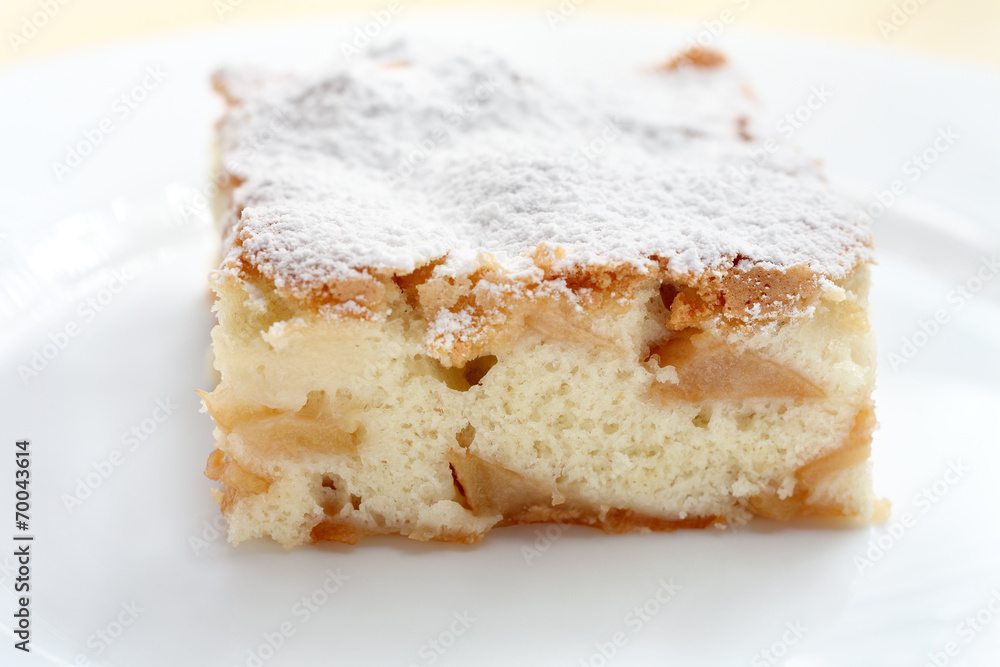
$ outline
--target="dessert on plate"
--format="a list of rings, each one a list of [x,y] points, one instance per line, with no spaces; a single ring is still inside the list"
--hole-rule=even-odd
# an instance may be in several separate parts
[[[351,543],[378,533],[472,544],[494,527],[537,521],[591,525],[610,533],[735,525],[753,518],[835,517],[847,521],[871,521],[881,509],[872,492],[870,455],[875,354],[868,313],[870,234],[855,210],[833,195],[814,161],[757,134],[754,102],[741,75],[717,53],[694,49],[662,63],[555,73],[476,51],[444,52],[403,45],[375,52],[317,76],[278,75],[250,69],[221,71],[214,82],[228,104],[218,130],[223,174],[223,259],[210,280],[216,295],[213,348],[221,382],[203,399],[217,426],[206,475],[222,484],[213,493],[228,521],[231,542],[267,536],[287,546],[330,540]]]

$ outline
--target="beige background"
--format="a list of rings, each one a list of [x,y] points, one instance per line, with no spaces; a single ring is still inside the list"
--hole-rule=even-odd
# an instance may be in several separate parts
[[[739,4],[740,24],[873,45],[904,52],[919,52],[1000,68],[1000,0],[712,0],[700,3],[694,0],[492,0],[398,0],[406,12],[427,9],[518,9],[541,13],[558,8],[560,2],[577,4],[580,12],[664,17],[699,21],[716,19],[725,8]],[[92,46],[222,24],[255,23],[338,12],[371,12],[383,7],[391,0],[0,0],[0,64],[17,63]],[[894,10],[899,29],[892,30]]]

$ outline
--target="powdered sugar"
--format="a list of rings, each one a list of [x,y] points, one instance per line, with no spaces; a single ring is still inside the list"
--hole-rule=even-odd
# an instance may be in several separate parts
[[[469,334],[476,329],[474,318],[468,310],[462,310],[455,312],[441,310],[429,324],[426,339],[435,341],[443,348],[452,348],[458,343],[467,342]]]
[[[270,78],[253,72],[221,75],[228,94],[241,102],[228,112],[221,129],[222,158],[228,171],[243,181],[234,191],[240,254],[278,284],[295,283],[307,289],[350,277],[365,268],[402,274],[436,258],[447,257],[438,271],[462,275],[476,269],[484,251],[512,274],[533,268],[528,256],[541,244],[559,252],[561,265],[627,264],[646,269],[657,256],[679,274],[731,267],[734,260],[782,269],[802,264],[827,277],[840,277],[867,254],[868,233],[852,210],[831,194],[814,164],[783,147],[747,178],[734,178],[734,169],[755,145],[741,138],[739,118],[753,115],[739,76],[729,67],[670,72],[623,65],[613,80],[592,80],[583,74],[555,77],[520,71],[493,54],[442,55],[402,47],[376,53],[319,79]]]

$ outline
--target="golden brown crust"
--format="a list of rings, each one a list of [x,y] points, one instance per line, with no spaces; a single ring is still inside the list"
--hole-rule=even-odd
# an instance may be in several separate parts
[[[242,251],[235,262],[222,268],[235,270],[241,278],[255,284],[269,285],[283,298],[294,303],[299,307],[314,313],[321,312],[324,307],[335,306],[353,302],[374,314],[382,311],[386,308],[385,293],[389,278],[375,275],[367,270],[359,270],[351,278],[334,281],[329,281],[317,287],[283,277],[279,288],[275,283],[275,273],[266,265],[260,266]],[[249,232],[242,230],[234,245],[241,246]],[[358,313],[355,317],[365,319],[365,315]]]
[[[815,300],[821,291],[820,277],[805,266],[795,266],[783,271],[763,266],[737,267],[740,261],[737,257],[732,270],[718,274],[711,274],[692,280],[684,276],[670,276],[681,287],[680,302],[671,312],[671,327],[677,329],[698,325],[708,319],[718,316],[734,321],[762,318],[766,319],[787,317],[802,310]]]
[[[721,526],[725,522],[719,517],[690,517],[683,519],[670,519],[651,516],[624,509],[613,508],[604,512],[594,508],[581,508],[571,513],[563,509],[541,506],[527,508],[518,517],[504,519],[494,527],[505,527],[538,523],[556,523],[566,525],[575,525],[599,529],[608,534],[624,534],[632,532],[670,532],[689,529],[704,529],[714,525]],[[363,538],[380,535],[387,532],[353,525],[343,519],[326,517],[311,530],[310,537],[313,543],[329,541],[355,545]],[[432,537],[433,541],[458,544],[476,544],[486,535],[480,533],[446,532]]]
[[[334,313],[342,319],[372,319],[404,302],[429,330],[428,351],[447,365],[460,366],[481,355],[503,351],[531,328],[559,339],[573,336],[595,342],[587,323],[592,314],[624,311],[639,291],[666,287],[673,291],[668,326],[675,331],[702,326],[716,318],[732,325],[796,317],[816,302],[823,289],[822,278],[802,265],[785,271],[759,266],[735,265],[727,272],[710,272],[698,277],[671,272],[668,267],[658,265],[644,272],[631,265],[556,268],[555,255],[540,247],[533,257],[542,277],[509,277],[499,266],[487,263],[469,276],[436,275],[434,269],[442,260],[426,264],[409,273],[381,275],[362,271],[356,277],[309,290],[292,282],[275,289],[272,281],[244,259],[238,268],[241,279],[262,289],[272,289],[292,308],[309,314]],[[462,331],[444,329],[436,336],[434,324],[444,317],[463,321]]]
[[[387,307],[386,292],[393,283],[404,294],[409,304],[425,313],[432,313],[442,308],[454,310],[472,306],[481,311],[514,306],[511,302],[538,288],[556,287],[584,307],[599,308],[611,301],[631,298],[638,289],[652,281],[670,282],[683,290],[684,318],[675,328],[682,328],[718,315],[735,320],[785,317],[809,304],[821,291],[822,277],[803,265],[783,270],[758,265],[734,267],[726,271],[707,271],[700,275],[679,274],[670,270],[666,263],[645,271],[628,264],[555,268],[554,256],[543,245],[531,257],[543,274],[543,280],[508,277],[498,266],[487,264],[472,274],[462,278],[433,276],[433,269],[445,260],[441,257],[408,273],[380,273],[371,267],[362,269],[351,279],[328,282],[319,287],[312,287],[283,278],[283,286],[275,289],[279,295],[312,312],[317,312],[323,307],[352,301],[377,313]],[[251,258],[241,254],[238,264],[230,266],[243,278],[256,284],[274,282],[266,268],[257,267]],[[476,291],[477,286],[486,284],[508,289]],[[234,244],[241,245],[239,237]]]
[[[722,66],[727,62],[725,57],[719,52],[714,50],[699,46],[693,46],[686,51],[674,57],[659,67],[665,71],[675,71],[683,67],[710,68]]]
[[[231,89],[227,84],[226,79],[221,73],[217,72],[211,78],[211,84],[214,91],[223,97],[226,104],[231,107],[236,105],[239,101]]]

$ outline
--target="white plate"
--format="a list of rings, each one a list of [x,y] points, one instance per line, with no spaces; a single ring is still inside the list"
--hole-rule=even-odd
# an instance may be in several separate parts
[[[995,75],[727,29],[719,42],[748,71],[776,121],[807,103],[813,86],[833,93],[792,137],[826,159],[834,182],[851,184],[862,205],[899,178],[907,191],[877,222],[880,257],[873,296],[881,350],[875,449],[877,490],[895,503],[890,524],[857,530],[783,529],[764,524],[751,529],[610,537],[582,528],[526,527],[498,530],[473,549],[377,537],[356,548],[334,545],[285,551],[269,542],[228,547],[201,471],[211,446],[211,426],[192,390],[212,384],[205,370],[210,325],[204,276],[213,252],[211,226],[204,216],[177,217],[175,205],[205,183],[213,121],[220,109],[205,84],[210,69],[227,62],[315,65],[335,58],[362,19],[205,32],[26,66],[0,73],[0,127],[5,136],[0,178],[0,345],[3,418],[0,422],[2,628],[10,635],[13,609],[14,442],[31,439],[32,656],[24,657],[5,637],[0,664],[189,665],[667,665],[846,665],[995,664],[1000,645],[1000,531],[995,514],[1000,396],[1000,278],[966,298],[954,291],[1000,248],[995,199],[1000,134],[995,117],[1000,95]],[[553,33],[543,17],[399,18],[387,30],[464,36],[528,59],[572,56],[584,66],[657,60],[704,29],[598,19],[582,11]],[[51,165],[108,117],[112,129],[81,164],[58,183]],[[905,163],[949,125],[960,137],[913,181]],[[141,84],[149,66],[167,72],[126,115],[115,100]],[[948,321],[931,335],[919,333],[939,309]],[[17,367],[30,365],[37,350],[39,373],[23,381]],[[914,344],[912,359],[891,363],[906,341]],[[78,492],[88,498],[68,509],[65,499]]]

